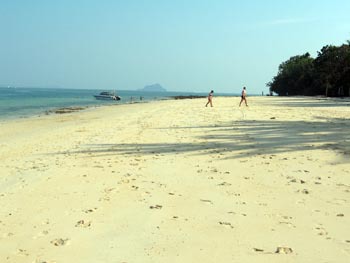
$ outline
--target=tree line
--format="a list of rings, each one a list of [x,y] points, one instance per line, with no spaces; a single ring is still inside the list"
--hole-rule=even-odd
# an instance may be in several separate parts
[[[340,46],[326,45],[318,53],[316,58],[312,58],[308,52],[302,55],[294,56],[279,65],[278,72],[267,85],[270,89],[270,93],[274,92],[281,96],[296,95],[304,95],[309,96],[322,95],[334,97],[350,96],[350,41],[347,41],[347,43]]]

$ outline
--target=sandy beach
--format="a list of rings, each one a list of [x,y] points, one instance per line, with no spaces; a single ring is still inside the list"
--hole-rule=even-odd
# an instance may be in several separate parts
[[[204,107],[207,99],[172,100],[104,107],[65,114],[55,114],[15,120],[0,121],[0,262],[27,263],[49,263],[198,262],[350,262],[350,100],[312,98],[248,97],[249,108],[238,106],[239,98],[214,97],[214,107]]]

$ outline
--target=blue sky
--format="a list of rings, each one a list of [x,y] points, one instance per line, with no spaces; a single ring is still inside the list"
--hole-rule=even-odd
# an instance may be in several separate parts
[[[259,93],[268,91],[265,85],[277,73],[278,65],[292,56],[309,52],[314,58],[322,47],[329,44],[340,45],[350,39],[350,1],[340,0],[329,1],[323,0],[287,1],[257,0],[236,1],[182,0],[156,0],[100,1],[78,0],[72,1],[0,0],[0,85],[11,86],[57,86],[65,88],[110,89],[138,89],[148,84],[159,83],[169,91],[207,91],[213,89],[218,92],[239,92],[244,84],[250,93]]]

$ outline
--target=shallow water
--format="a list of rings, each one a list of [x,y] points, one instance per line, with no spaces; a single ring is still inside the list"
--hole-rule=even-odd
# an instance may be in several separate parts
[[[0,119],[16,118],[21,117],[26,117],[43,114],[48,111],[59,108],[75,106],[98,106],[112,104],[123,104],[138,101],[146,101],[164,99],[174,96],[185,95],[191,95],[206,96],[206,93],[182,92],[154,92],[132,91],[118,91],[117,95],[123,98],[119,101],[97,100],[92,96],[98,94],[102,91],[100,90],[68,89],[46,88],[0,88]],[[220,94],[225,96],[229,96],[234,94]]]

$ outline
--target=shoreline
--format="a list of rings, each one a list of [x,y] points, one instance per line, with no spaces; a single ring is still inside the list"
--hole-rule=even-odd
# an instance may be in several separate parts
[[[93,95],[102,91],[100,90],[61,89],[38,89],[34,88],[4,89],[0,89],[0,117],[1,119],[32,116],[35,115],[40,115],[47,111],[65,107],[90,106],[94,106],[112,104],[108,101],[96,100]],[[150,101],[178,95],[193,95],[193,93],[181,92],[145,92],[129,90],[131,91],[120,90],[118,94],[123,99],[117,102],[118,104],[122,104],[139,101]]]
[[[205,99],[207,96],[195,95],[179,95],[177,96],[171,96],[157,99],[153,100],[141,101],[132,101],[116,104],[95,105],[77,106],[53,107],[51,109],[45,110],[28,115],[25,116],[21,115],[6,116],[0,117],[0,122],[14,121],[22,119],[35,118],[55,114],[64,114],[96,109],[96,108],[114,106],[122,105],[150,103],[157,101],[195,99]],[[301,98],[313,100],[335,101],[346,102],[350,102],[350,97],[340,97],[342,98],[335,97],[313,96],[272,96],[264,95],[266,96],[256,95],[251,95],[246,98],[271,98],[269,99],[278,98],[282,99],[285,98],[289,99],[297,98]],[[237,95],[233,95],[231,96],[215,96],[214,100],[215,98],[237,98],[241,96]],[[350,106],[350,104],[346,106]]]

